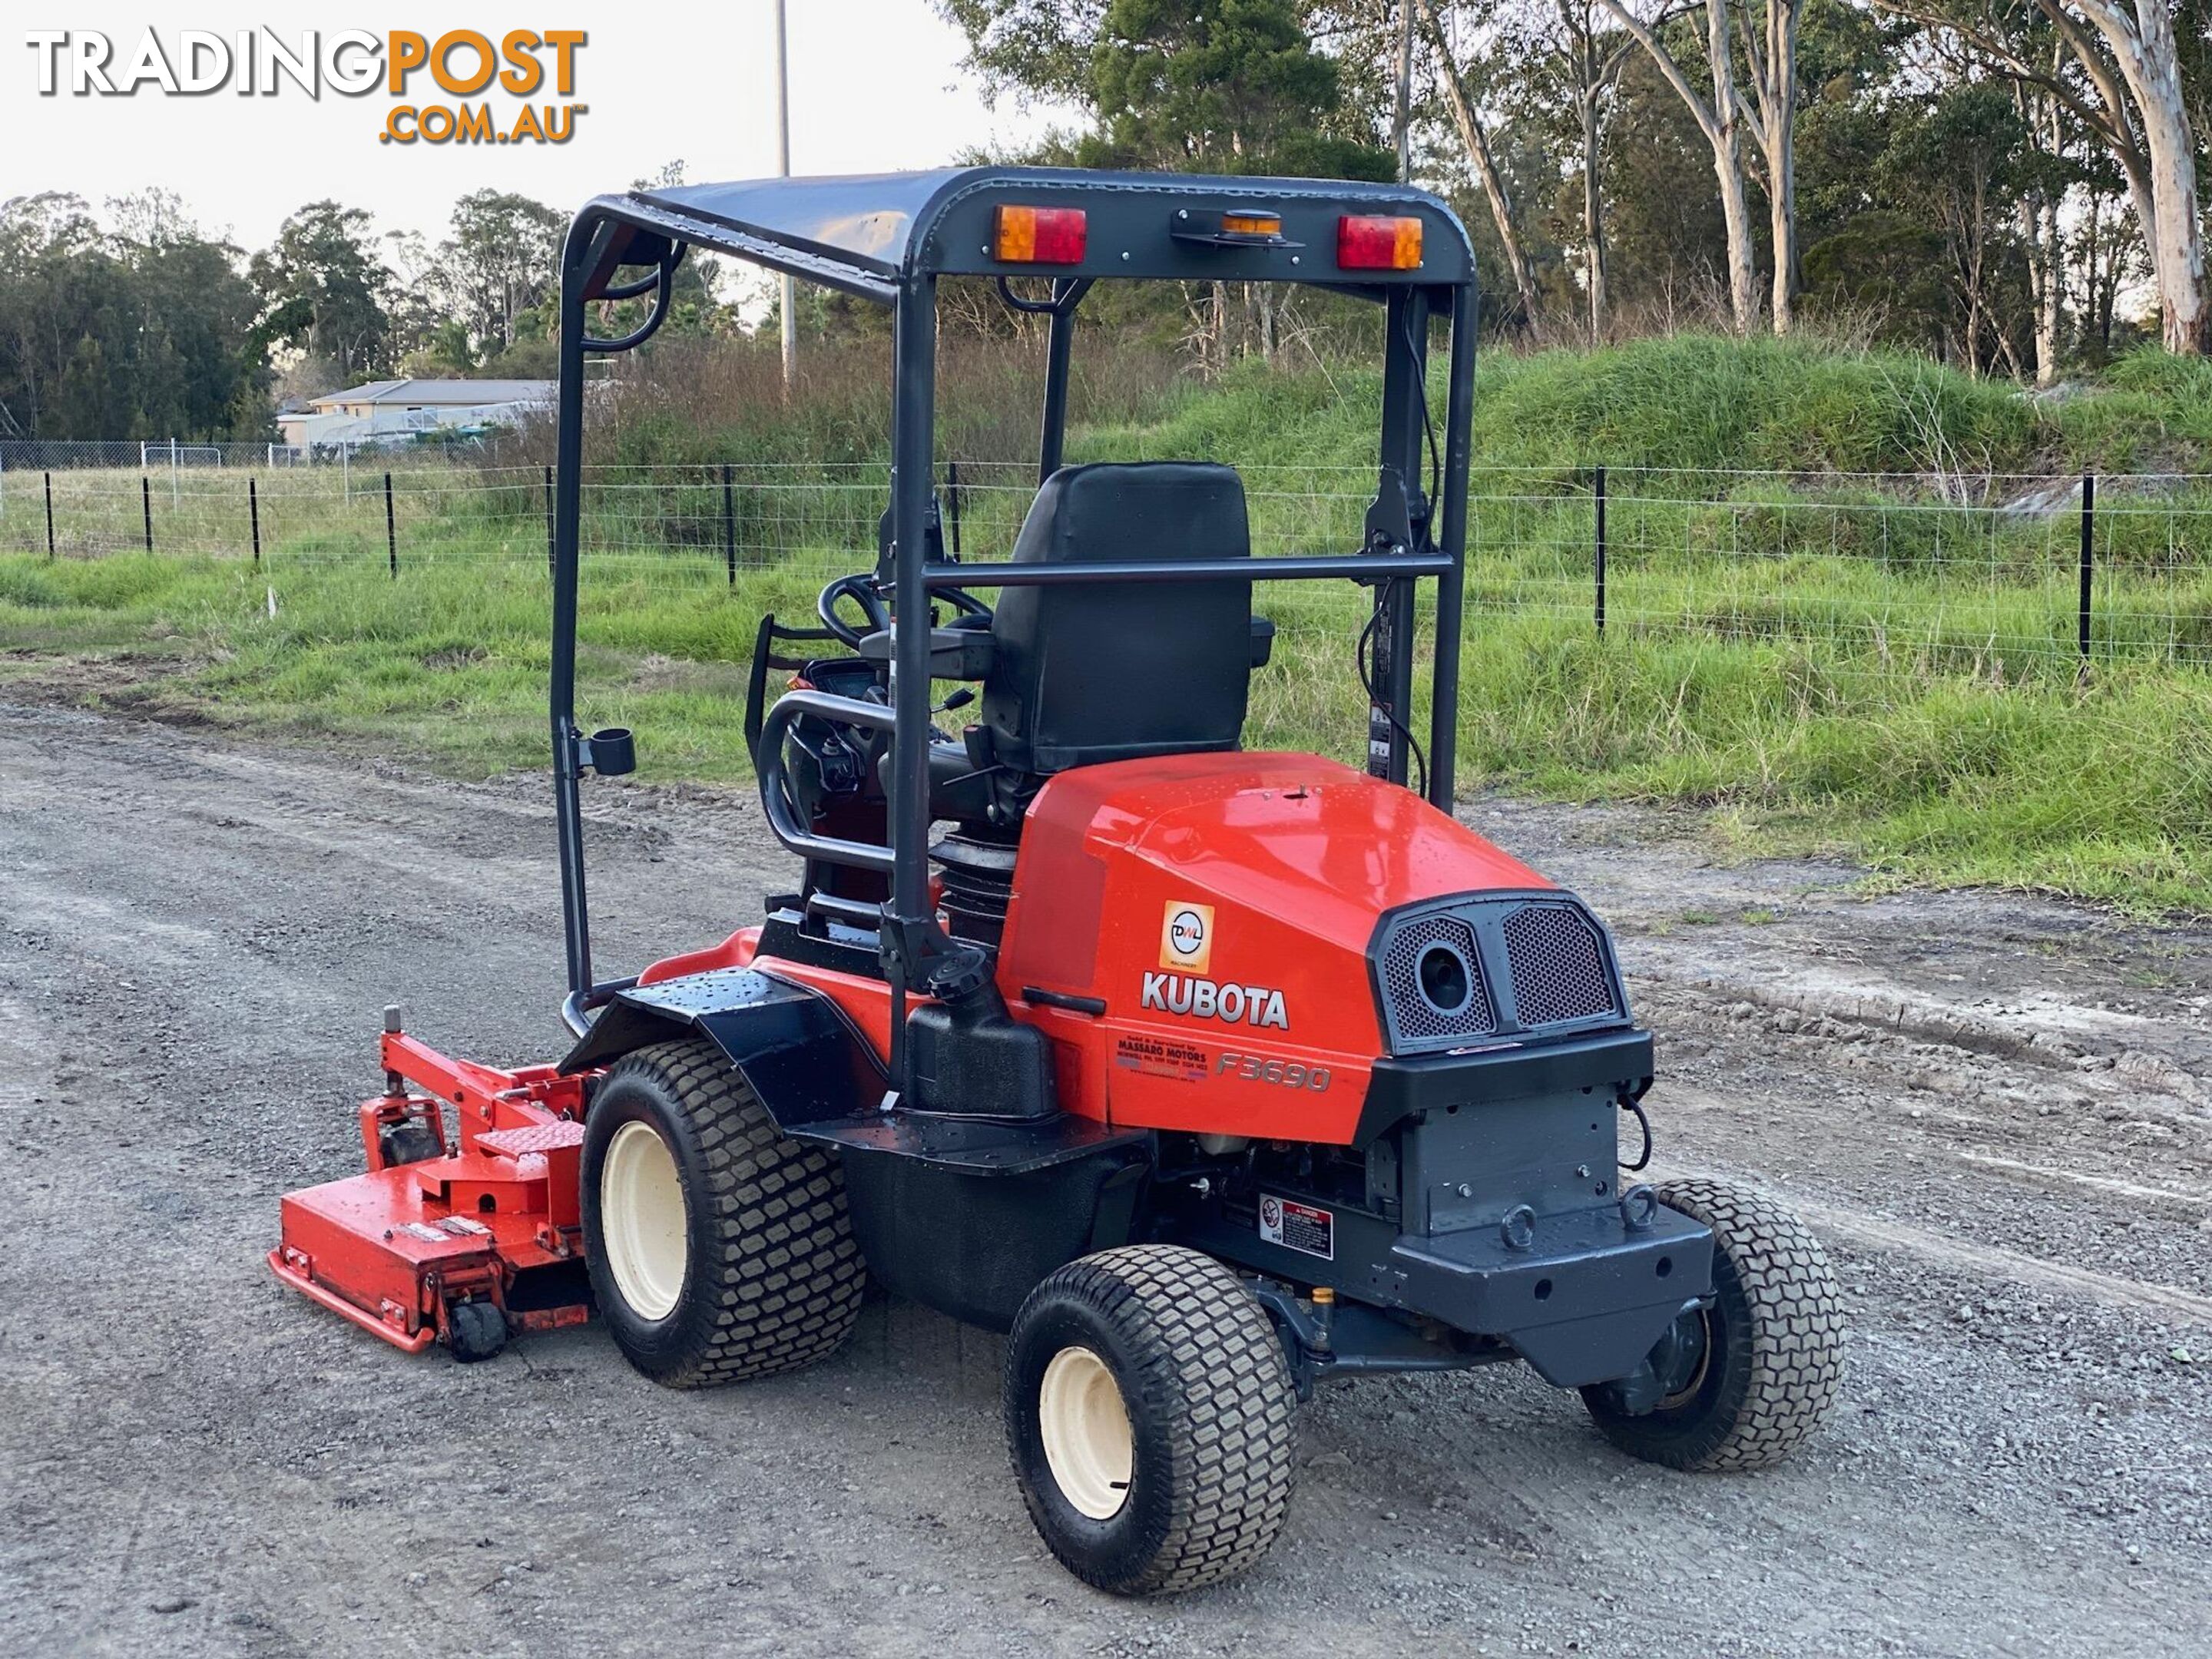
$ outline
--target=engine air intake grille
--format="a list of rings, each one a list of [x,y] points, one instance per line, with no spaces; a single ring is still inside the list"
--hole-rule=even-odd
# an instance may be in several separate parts
[[[1502,928],[1520,1024],[1531,1027],[1577,1021],[1620,1012],[1603,947],[1594,924],[1573,905],[1532,902],[1506,917]]]
[[[1460,918],[1446,915],[1422,918],[1401,927],[1389,940],[1383,961],[1382,979],[1388,1009],[1399,1045],[1431,1043],[1439,1039],[1456,1040],[1487,1034],[1495,1030],[1496,1019],[1472,928]]]

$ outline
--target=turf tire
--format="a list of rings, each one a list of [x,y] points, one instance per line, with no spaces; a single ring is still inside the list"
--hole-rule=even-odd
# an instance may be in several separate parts
[[[1002,1392],[1010,1453],[1026,1505],[1041,1535],[1067,1570],[1103,1591],[1129,1595],[1186,1591],[1238,1574],[1264,1554],[1282,1527],[1291,1492],[1296,1399],[1280,1343],[1267,1316],[1227,1268],[1203,1254],[1180,1247],[1143,1244],[1102,1251],[1061,1267],[1033,1290],[1018,1315],[1009,1339]],[[1039,1402],[1047,1367],[1067,1347],[1089,1348],[1110,1370],[1129,1420],[1132,1459],[1126,1497],[1118,1511],[1101,1520],[1082,1514],[1062,1491],[1046,1455]]]
[[[1843,1371],[1843,1312],[1836,1282],[1820,1244],[1793,1215],[1765,1197],[1724,1182],[1681,1179],[1657,1188],[1665,1205],[1709,1226],[1714,1233],[1715,1306],[1707,1313],[1707,1342],[1704,1368],[1679,1401],[1640,1415],[1625,1413],[1607,1386],[1583,1389],[1583,1399],[1597,1426],[1615,1446],[1644,1461],[1689,1471],[1746,1470],[1772,1465],[1795,1450],[1821,1423],[1838,1396]]]
[[[786,1138],[726,1056],[708,1041],[690,1038],[641,1048],[615,1062],[595,1092],[586,1121],[581,1162],[581,1208],[590,1275],[598,1307],[622,1352],[639,1370],[666,1387],[692,1389],[806,1366],[830,1353],[846,1340],[857,1316],[866,1273],[848,1216],[842,1168],[831,1153]],[[604,1242],[601,1182],[607,1150],[624,1124],[649,1124],[673,1157],[686,1213],[684,1280],[673,1307],[659,1319],[643,1317],[627,1303],[608,1264]]]

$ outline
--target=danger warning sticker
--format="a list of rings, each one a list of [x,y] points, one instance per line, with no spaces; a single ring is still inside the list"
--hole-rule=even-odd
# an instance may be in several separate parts
[[[1271,1194],[1261,1194],[1258,1209],[1258,1232],[1261,1240],[1324,1259],[1334,1260],[1334,1216],[1328,1210]]]
[[[1116,1041],[1114,1065],[1146,1075],[1192,1082],[1204,1081],[1209,1074],[1209,1054],[1201,1048],[1176,1040],[1122,1036]]]

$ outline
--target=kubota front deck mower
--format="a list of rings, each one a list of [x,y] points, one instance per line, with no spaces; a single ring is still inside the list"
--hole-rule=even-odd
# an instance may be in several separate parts
[[[1451,818],[1476,286],[1467,235],[1443,203],[1417,190],[1326,182],[984,169],[675,188],[597,199],[577,217],[563,252],[551,709],[573,1047],[556,1063],[509,1073],[442,1058],[386,1022],[386,1091],[361,1109],[369,1172],[289,1196],[273,1266],[289,1284],[398,1346],[485,1358],[516,1331],[599,1317],[640,1371],[678,1389],[737,1381],[820,1360],[848,1335],[866,1278],[959,1318],[1008,1332],[1003,1399],[1013,1468],[1037,1528],[1071,1571],[1117,1593],[1188,1589],[1249,1565],[1280,1528],[1291,1487],[1294,1405],[1322,1382],[1518,1360],[1581,1396],[1603,1435],[1632,1455],[1682,1469],[1753,1468],[1794,1449],[1829,1407],[1839,1374],[1839,1304],[1818,1245],[1772,1203],[1712,1181],[1625,1184],[1620,1124],[1648,1162],[1652,1039],[1633,1024],[1610,937],[1583,903]],[[648,337],[691,244],[838,289],[893,312],[896,416],[890,506],[873,569],[831,583],[808,628],[762,623],[747,716],[769,823],[804,867],[758,923],[613,981],[592,977],[579,779],[632,769],[629,732],[583,733],[573,717],[584,360]],[[1063,466],[1065,411],[1077,308],[1096,281],[1309,283],[1376,302],[1385,324],[1377,489],[1357,550],[1253,558],[1239,475],[1200,461]],[[1040,485],[1008,561],[960,562],[940,533],[932,460],[936,290],[943,276],[994,276],[1006,303],[1048,319]],[[1249,680],[1272,648],[1255,582],[1348,580],[1373,592],[1355,653],[1370,716],[1367,767],[1241,748]],[[1413,733],[1414,584],[1437,584],[1426,756]],[[587,337],[587,307],[653,294],[647,320],[619,340]],[[1439,318],[1451,345],[1442,446],[1426,404],[1426,352]]]

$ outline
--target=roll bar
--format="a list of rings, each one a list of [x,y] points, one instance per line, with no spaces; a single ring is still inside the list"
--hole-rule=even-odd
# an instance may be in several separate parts
[[[1126,564],[929,563],[926,531],[933,497],[938,273],[972,265],[973,249],[913,224],[899,258],[884,258],[710,210],[712,202],[604,197],[586,206],[571,226],[562,254],[550,699],[568,988],[562,1017],[581,1036],[594,1011],[635,981],[592,979],[580,809],[580,777],[602,762],[574,718],[585,356],[630,349],[649,339],[670,311],[674,272],[692,241],[883,303],[892,312],[894,376],[890,553],[881,562],[896,617],[927,617],[932,595],[952,588],[1004,588],[1093,582],[1348,580],[1375,588],[1368,769],[1402,786],[1409,775],[1415,580],[1436,579],[1437,623],[1427,737],[1427,798],[1449,811],[1453,795],[1476,311],[1474,276],[1455,218],[1435,198],[1387,187],[1274,183],[1286,191],[1413,199],[1460,236],[1432,276],[1413,271],[1366,283],[1292,274],[1295,280],[1381,302],[1386,343],[1377,487],[1362,553]],[[951,948],[929,902],[927,743],[893,743],[887,770],[888,846],[815,836],[788,801],[782,734],[807,714],[873,731],[930,731],[930,629],[894,627],[892,701],[886,706],[803,689],[786,694],[763,720],[757,757],[770,827],[785,846],[803,855],[886,874],[890,890],[877,927],[883,966],[892,992],[892,1075],[904,1087],[907,994]],[[1102,270],[1055,279],[1049,301],[1009,300],[1050,319],[1038,467],[1041,482],[1062,465],[1072,337],[1079,303]],[[1425,395],[1430,321],[1440,312],[1449,318],[1449,366],[1443,444],[1438,446]],[[638,329],[613,340],[590,337],[584,324],[589,301],[636,297],[651,290],[654,308]],[[927,204],[948,222],[1003,185],[1004,170],[979,169],[972,185],[947,184]],[[1149,183],[1120,175],[1098,185],[1118,204],[1142,198]],[[1160,180],[1158,191],[1184,198],[1209,180]]]

